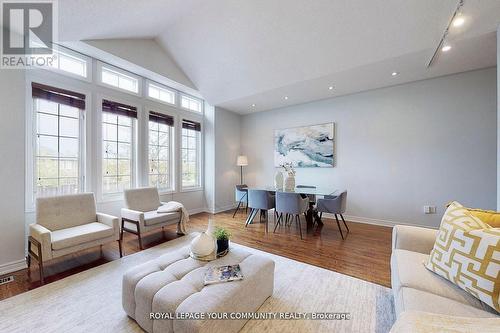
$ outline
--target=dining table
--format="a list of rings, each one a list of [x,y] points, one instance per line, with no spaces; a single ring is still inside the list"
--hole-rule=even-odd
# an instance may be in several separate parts
[[[264,190],[273,193],[280,192],[295,193],[303,195],[314,195],[318,197],[330,196],[334,196],[340,193],[339,189],[327,186],[316,186],[300,185],[291,190],[282,188],[277,188],[273,186],[248,186],[247,189],[250,190]],[[307,228],[312,228],[315,219],[319,224],[321,221],[314,209],[314,202],[310,202],[308,210],[306,212],[306,216]],[[251,214],[247,218],[246,223],[251,225],[252,221],[249,221]]]

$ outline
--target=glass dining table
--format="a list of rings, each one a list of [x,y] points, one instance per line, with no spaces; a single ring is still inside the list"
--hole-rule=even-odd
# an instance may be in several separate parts
[[[276,188],[273,186],[249,186],[245,189],[252,190],[263,190],[274,193],[279,192],[295,193],[308,196],[313,195],[321,197],[328,196],[334,196],[340,193],[339,189],[331,187],[325,186],[302,186],[298,185],[292,190],[286,190],[282,188]],[[312,227],[315,217],[320,224],[321,222],[318,217],[314,210],[314,203],[311,202],[308,209],[306,213],[307,228]]]

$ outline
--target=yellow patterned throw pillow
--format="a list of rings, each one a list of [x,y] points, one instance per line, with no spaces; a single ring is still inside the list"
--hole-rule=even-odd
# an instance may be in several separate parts
[[[439,231],[437,235],[434,247],[426,264],[426,268],[445,278],[490,306],[500,313],[499,299],[500,291],[500,228],[493,228],[471,214],[467,209],[457,202],[452,202],[448,207],[442,219]]]

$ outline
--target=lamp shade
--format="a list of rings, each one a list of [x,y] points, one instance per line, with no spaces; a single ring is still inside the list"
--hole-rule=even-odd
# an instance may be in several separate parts
[[[239,157],[238,155],[237,162],[237,166],[247,166],[248,164],[248,160],[246,155],[240,155]]]

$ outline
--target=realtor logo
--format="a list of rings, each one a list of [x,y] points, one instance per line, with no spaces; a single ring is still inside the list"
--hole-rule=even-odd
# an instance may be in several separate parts
[[[57,26],[55,22],[56,13],[55,9],[56,1],[31,1],[6,0],[1,1],[2,37],[1,68],[20,68],[45,66],[50,65],[53,60],[52,44],[55,40]]]

